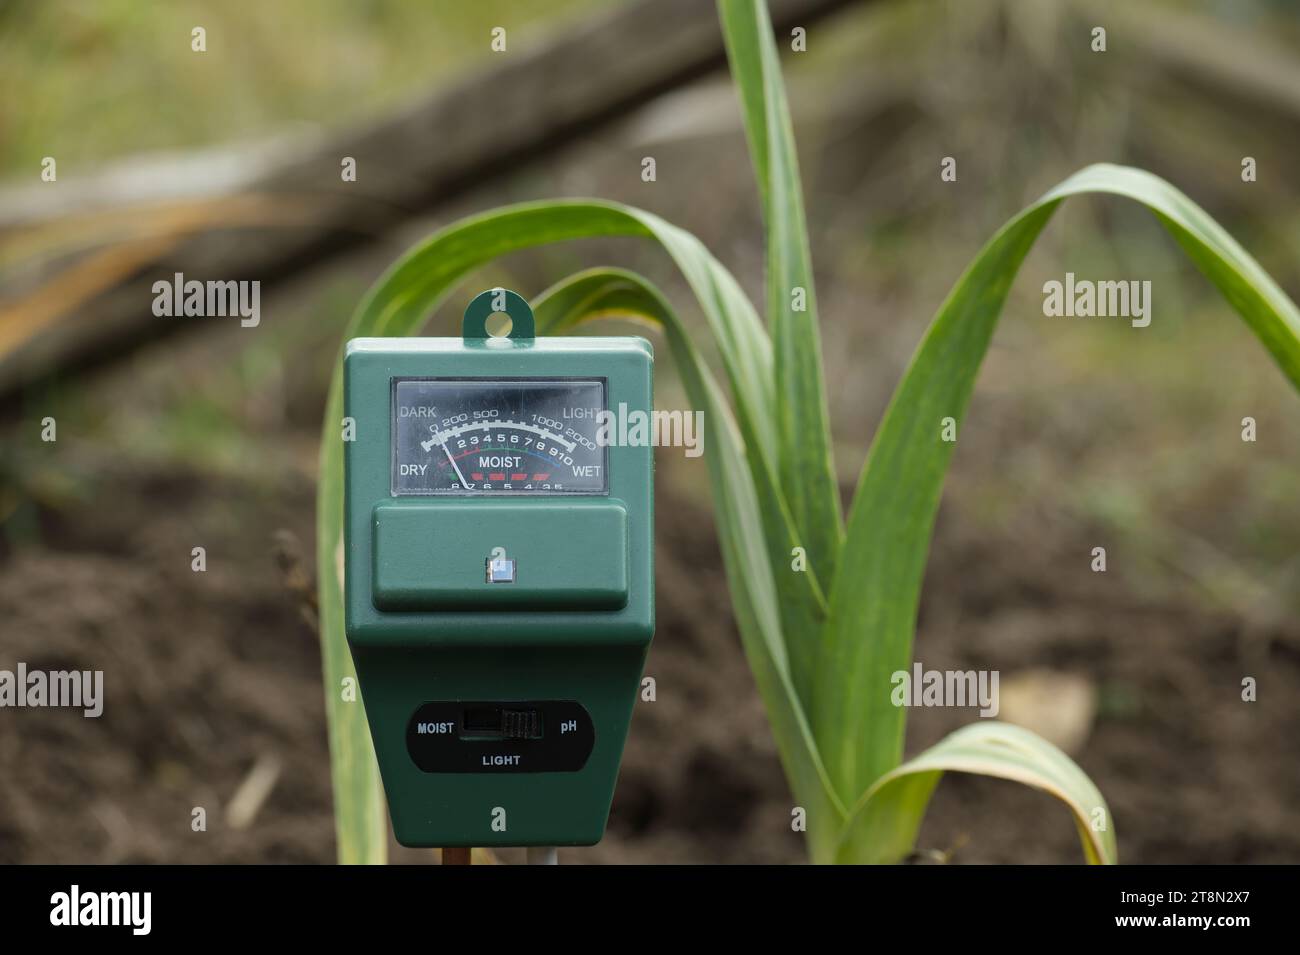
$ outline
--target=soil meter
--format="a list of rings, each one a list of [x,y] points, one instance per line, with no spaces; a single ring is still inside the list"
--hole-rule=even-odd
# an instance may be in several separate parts
[[[462,338],[365,338],[348,341],[344,362],[345,414],[355,422],[355,439],[345,444],[345,613],[347,630],[397,840],[407,846],[592,845],[602,837],[653,625],[653,457],[649,445],[611,445],[600,428],[610,410],[651,412],[653,353],[642,338],[534,337],[532,310],[518,294],[496,288],[478,295],[466,310]],[[510,316],[510,334],[493,338],[485,328],[494,311]]]

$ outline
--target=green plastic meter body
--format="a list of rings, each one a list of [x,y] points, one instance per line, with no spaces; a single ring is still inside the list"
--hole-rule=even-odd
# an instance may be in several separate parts
[[[398,842],[410,846],[594,845],[603,833],[653,627],[653,448],[619,442],[619,420],[652,410],[652,348],[643,338],[532,337],[532,313],[517,294],[494,289],[470,303],[463,338],[361,338],[348,342],[344,360],[345,415],[354,423],[353,439],[345,444],[344,622]],[[503,298],[515,325],[510,337],[491,338],[482,331],[490,303]]]

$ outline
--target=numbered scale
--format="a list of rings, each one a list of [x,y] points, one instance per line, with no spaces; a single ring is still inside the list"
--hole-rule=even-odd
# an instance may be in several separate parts
[[[394,459],[392,491],[394,495],[485,494],[606,494],[606,449],[598,443],[598,414],[606,408],[604,379],[461,379],[405,379],[393,381],[393,437]]]

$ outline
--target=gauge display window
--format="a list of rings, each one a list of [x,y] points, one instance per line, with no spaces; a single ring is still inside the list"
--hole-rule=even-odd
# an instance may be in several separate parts
[[[606,380],[602,378],[396,378],[392,380],[392,456],[391,489],[393,496],[436,495],[478,496],[497,495],[608,494],[607,449],[596,437],[606,405]]]

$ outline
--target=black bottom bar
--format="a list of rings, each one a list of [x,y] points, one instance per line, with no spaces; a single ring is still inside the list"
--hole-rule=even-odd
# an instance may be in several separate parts
[[[79,943],[146,937],[176,941],[201,940],[206,945],[291,934],[297,944],[317,938],[335,947],[343,941],[369,942],[375,951],[434,919],[448,932],[456,925],[500,928],[503,916],[517,927],[521,916],[535,915],[550,925],[556,942],[575,934],[587,937],[605,915],[624,922],[604,929],[625,938],[632,925],[651,925],[663,943],[716,926],[731,942],[750,934],[770,942],[769,933],[782,930],[811,939],[835,924],[837,934],[864,941],[887,938],[929,943],[954,939],[983,947],[996,937],[1008,941],[1031,931],[1058,929],[1062,934],[1041,937],[1047,943],[1106,935],[1182,943],[1195,938],[1212,939],[1218,948],[1260,931],[1275,939],[1294,923],[1296,870],[1288,867],[1036,868],[939,867],[841,868],[559,867],[518,866],[339,868],[271,867],[11,867],[0,870],[5,944],[37,934]],[[117,925],[70,924],[116,920]]]

